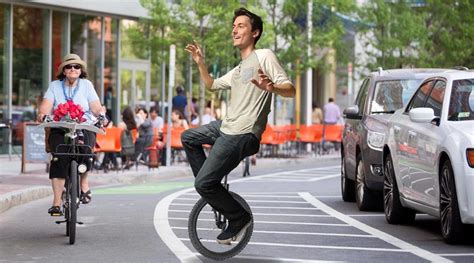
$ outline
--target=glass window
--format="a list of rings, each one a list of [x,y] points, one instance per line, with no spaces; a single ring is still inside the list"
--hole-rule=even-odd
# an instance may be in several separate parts
[[[372,95],[371,110],[371,114],[389,113],[393,113],[397,110],[405,106],[408,100],[414,92],[421,82],[421,79],[415,79],[411,80],[400,80],[378,81],[375,87],[373,97]]]
[[[448,116],[448,120],[455,121],[474,120],[474,79],[464,79],[462,80],[457,80],[453,81],[453,87],[451,92],[449,108]]]
[[[427,101],[425,107],[428,107],[433,109],[434,111],[434,115],[437,116],[441,116],[442,109],[442,105],[444,97],[445,89],[446,85],[445,81],[439,81],[441,80],[437,81],[433,88]]]
[[[363,114],[365,105],[365,103],[368,91],[368,87],[370,82],[370,78],[366,78],[362,84],[357,96],[356,101],[356,105],[358,106],[359,110],[359,114]]]
[[[63,43],[64,39],[65,30],[64,25],[64,19],[67,19],[67,14],[61,12],[53,11],[52,18],[52,62],[53,69],[52,72],[52,80],[55,80],[58,72],[56,71],[61,63],[62,56],[66,54],[62,54],[62,48],[65,43]]]
[[[407,109],[407,113],[410,109],[414,108],[423,107],[428,96],[430,90],[435,80],[431,80],[422,84],[422,86],[417,90],[415,94],[412,98]]]
[[[99,89],[100,79],[100,61],[101,57],[100,53],[101,47],[101,18],[97,17],[87,16],[75,14],[71,14],[71,52],[79,55],[84,60],[87,62],[87,67],[88,79],[91,81],[100,97],[101,91]]]
[[[43,40],[44,36],[43,31],[43,13],[40,9],[15,6],[13,9],[13,52],[12,101],[13,108],[12,112],[13,136],[13,144],[22,144],[22,122],[31,121],[35,119],[36,111],[38,105],[43,96],[43,87],[42,89],[43,79]]]
[[[117,85],[115,76],[117,71],[117,47],[118,49],[117,40],[118,20],[109,17],[105,17],[104,20],[105,25],[104,40],[105,44],[104,65],[104,85],[105,89],[104,98],[104,105],[106,106],[107,112],[108,117],[116,122],[118,121],[118,116],[115,116],[116,109],[117,105],[116,100],[116,91]]]
[[[8,74],[6,65],[5,54],[5,41],[7,33],[5,29],[7,26],[7,19],[6,10],[7,6],[3,4],[0,4],[0,68],[3,70],[0,70],[0,123],[4,124],[8,122],[8,118],[6,108],[8,104],[8,87],[5,81],[4,77]],[[8,151],[8,135],[9,131],[4,128],[0,128],[0,153],[4,153]]]

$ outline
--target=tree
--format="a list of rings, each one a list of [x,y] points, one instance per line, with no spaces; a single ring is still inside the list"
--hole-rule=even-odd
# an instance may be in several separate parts
[[[370,2],[360,10],[359,16],[362,22],[361,32],[367,33],[365,45],[367,54],[373,59],[365,66],[370,69],[374,69],[380,66],[384,68],[399,68],[416,65],[419,61],[420,53],[420,46],[424,44],[426,40],[427,33],[424,22],[424,18],[425,14],[416,10],[416,6],[407,1],[393,1],[375,0]]]

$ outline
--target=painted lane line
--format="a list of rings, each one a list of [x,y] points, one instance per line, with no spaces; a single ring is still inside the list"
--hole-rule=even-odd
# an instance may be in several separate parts
[[[184,193],[194,190],[195,189],[192,188],[179,191],[167,196],[158,203],[155,208],[154,215],[154,226],[156,231],[162,240],[168,247],[178,258],[182,262],[192,262],[198,263],[202,262],[181,240],[177,238],[177,237],[172,230],[169,221],[168,213],[167,211],[171,202],[177,197]]]
[[[289,214],[271,213],[252,213],[255,217],[255,215],[262,216],[281,216],[300,217],[319,217],[317,218],[326,217],[332,217],[329,215],[323,215],[305,214]],[[169,212],[186,213],[188,213],[188,215],[190,211],[188,210],[169,210]],[[207,214],[214,214],[214,212],[210,211],[203,211],[200,213]]]
[[[271,247],[277,246],[281,247],[304,248],[327,249],[346,250],[367,251],[390,252],[397,252],[406,253],[409,252],[401,249],[382,248],[362,247],[358,247],[336,246],[313,245],[303,244],[276,243],[264,242],[249,242],[248,245],[273,246]],[[216,240],[211,240],[201,239],[200,242],[216,243]],[[186,241],[190,242],[190,240],[186,238],[180,238],[181,241]]]
[[[474,256],[474,253],[441,253],[436,255],[451,257],[462,256],[460,257],[470,256]]]
[[[296,195],[290,196],[292,195],[272,195],[270,194],[266,195],[248,194],[243,193],[239,192],[239,195],[243,197],[249,197],[268,198],[281,198],[286,199],[284,198],[297,199],[301,200],[301,197],[297,195],[297,193],[294,194]],[[184,196],[198,196],[200,199],[200,196],[196,193],[192,193],[183,195]]]
[[[395,237],[365,224],[339,212],[320,201],[312,196],[308,193],[300,193],[300,196],[313,205],[319,208],[323,211],[346,223],[363,231],[379,238],[384,241],[393,245],[405,251],[409,252],[427,260],[433,262],[453,262],[448,259],[442,257],[438,255],[409,243]]]
[[[365,234],[348,234],[334,233],[312,232],[299,232],[277,231],[270,231],[258,230],[254,230],[253,233],[272,234],[293,235],[299,235],[320,236],[327,236],[344,237],[342,238],[351,237],[373,238],[378,238],[373,236]],[[185,227],[181,227],[175,226],[176,227],[172,227],[172,229],[182,230],[186,230],[189,228]],[[206,228],[198,228],[198,230],[208,231],[212,231],[216,229]]]
[[[295,210],[319,210],[318,208],[312,207],[287,207],[269,206],[251,206],[252,212],[254,209],[276,209]],[[169,206],[194,206],[195,204],[174,203],[173,203]]]
[[[254,221],[255,224],[274,224],[295,225],[301,225],[322,226],[326,226],[345,227],[350,227],[352,226],[346,224],[330,223],[322,223],[302,222],[293,222],[273,221],[267,221],[257,220],[259,221]],[[188,221],[189,219],[188,218],[178,217],[168,217],[169,220],[184,221]],[[204,221],[213,222],[216,220],[212,219],[200,219],[200,221]]]
[[[333,174],[320,177],[319,177],[312,179],[308,180],[312,182],[321,180],[328,179],[335,177],[339,177],[342,175],[339,173],[337,174]]]
[[[305,204],[308,202],[300,201],[287,201],[269,200],[246,200],[248,204],[249,203],[257,202],[262,203],[280,203],[297,204]],[[184,200],[197,202],[199,200],[197,199],[189,198],[185,198],[180,197],[175,199],[176,200]]]
[[[253,260],[255,261],[260,260],[276,262],[281,262],[279,261],[288,262],[308,263],[332,263],[345,262],[343,261],[329,261],[323,260],[325,261],[315,260],[305,260],[301,259],[281,258],[266,257],[260,256],[246,256],[238,255],[233,258],[242,259]]]

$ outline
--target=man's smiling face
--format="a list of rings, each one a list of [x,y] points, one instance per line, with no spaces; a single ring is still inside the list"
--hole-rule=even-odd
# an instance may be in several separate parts
[[[250,22],[250,18],[246,16],[239,16],[235,18],[233,25],[232,35],[233,39],[233,45],[241,49],[245,48],[249,46],[253,46],[255,42],[255,38],[257,37],[259,33],[257,30],[253,32],[252,31],[251,23]]]

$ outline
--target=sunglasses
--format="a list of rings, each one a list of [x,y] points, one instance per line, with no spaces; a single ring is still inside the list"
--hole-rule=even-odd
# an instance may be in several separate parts
[[[69,64],[63,67],[66,69],[70,69],[73,68],[77,70],[81,69],[82,68],[81,65],[75,64]]]

